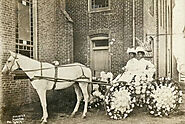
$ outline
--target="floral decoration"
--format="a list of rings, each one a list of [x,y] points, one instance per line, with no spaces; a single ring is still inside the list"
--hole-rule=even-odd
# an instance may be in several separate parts
[[[176,82],[169,78],[162,77],[157,80],[155,80],[149,85],[147,94],[147,98],[146,102],[151,115],[158,116],[167,116],[171,113],[176,110],[182,101],[182,91],[181,91],[179,86]]]
[[[98,85],[96,89],[95,87],[95,91],[94,89],[92,93],[93,97],[93,98],[90,102],[88,108],[95,108],[102,109],[104,106],[105,94],[107,90],[107,86],[99,85]]]
[[[134,91],[133,89],[134,89],[131,85],[127,85],[127,83],[125,82],[118,82],[114,84],[110,87],[110,88],[105,97],[105,105],[107,113],[108,114],[110,118],[118,120],[118,119],[122,119],[128,117],[129,113],[133,111],[133,109],[135,106],[135,97],[132,96],[132,95]]]

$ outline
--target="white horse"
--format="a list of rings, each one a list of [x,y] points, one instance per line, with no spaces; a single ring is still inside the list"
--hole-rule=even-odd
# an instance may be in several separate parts
[[[48,115],[47,108],[46,95],[46,91],[49,90],[53,89],[54,84],[55,86],[55,90],[59,89],[63,89],[68,87],[72,85],[74,86],[76,95],[77,95],[77,102],[75,107],[71,115],[73,117],[78,110],[82,96],[83,94],[85,103],[82,118],[85,118],[86,116],[88,104],[89,95],[87,87],[88,87],[88,83],[84,83],[84,81],[91,81],[92,77],[91,70],[85,66],[81,64],[77,63],[64,65],[60,67],[58,67],[57,75],[58,78],[70,80],[76,80],[74,81],[69,81],[57,82],[45,79],[43,79],[33,78],[36,76],[52,77],[55,78],[56,76],[56,70],[54,65],[47,63],[42,63],[38,61],[16,53],[10,51],[11,56],[8,59],[2,71],[2,73],[6,73],[12,72],[17,69],[20,68],[24,71],[30,79],[34,79],[35,80],[31,81],[32,86],[35,88],[39,96],[43,112],[42,120],[40,121],[44,123],[47,122]],[[88,78],[80,78],[84,76]],[[42,72],[41,69],[41,65],[42,67]],[[35,70],[33,71],[30,70]]]

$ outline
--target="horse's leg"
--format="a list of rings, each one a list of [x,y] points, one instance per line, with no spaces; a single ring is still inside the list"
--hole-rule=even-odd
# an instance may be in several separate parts
[[[88,84],[88,90],[89,98],[88,102],[91,102],[89,101],[93,100],[92,92],[93,88],[93,85],[92,84]]]
[[[84,98],[85,103],[84,108],[83,114],[82,117],[83,118],[87,117],[86,116],[88,104],[88,100],[89,96],[87,88],[88,88],[88,83],[83,83],[85,82],[80,83],[79,81],[79,85],[82,91]]]
[[[74,117],[75,114],[78,110],[80,104],[81,98],[82,100],[82,95],[81,90],[78,84],[74,84],[75,94],[76,92],[77,101],[76,105],[71,115],[71,117]]]
[[[37,89],[37,92],[39,96],[41,104],[43,111],[43,115],[41,119],[42,122],[47,122],[48,115],[47,110],[46,96],[46,90],[41,89],[43,90],[41,90]]]

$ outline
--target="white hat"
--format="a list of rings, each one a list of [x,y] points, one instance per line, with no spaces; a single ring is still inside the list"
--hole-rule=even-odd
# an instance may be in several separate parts
[[[128,48],[127,51],[128,55],[130,53],[137,53],[135,49],[133,48]]]
[[[146,52],[143,47],[140,47],[140,46],[136,48],[136,51],[139,52],[144,52],[146,55]]]

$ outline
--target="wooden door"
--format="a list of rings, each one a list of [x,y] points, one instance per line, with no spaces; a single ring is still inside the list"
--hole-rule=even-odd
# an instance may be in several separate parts
[[[92,43],[92,54],[91,63],[94,76],[93,74],[93,76],[99,77],[100,76],[100,72],[103,71],[108,72],[109,70],[110,63],[109,60],[109,46],[108,39],[103,39],[99,40],[93,40]]]
[[[93,50],[93,64],[94,76],[98,77],[100,76],[100,72],[103,71],[108,72],[109,68],[109,60],[108,53],[108,49],[100,49],[102,50],[98,49],[100,50]]]

